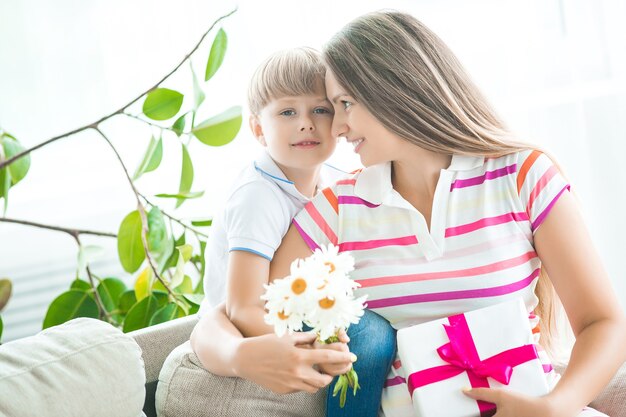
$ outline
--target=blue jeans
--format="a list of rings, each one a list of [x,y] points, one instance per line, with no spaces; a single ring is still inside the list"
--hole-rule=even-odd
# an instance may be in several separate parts
[[[396,352],[396,331],[391,326],[388,321],[370,310],[366,310],[358,324],[349,326],[347,333],[350,339],[349,345],[350,351],[357,355],[358,360],[354,364],[354,368],[358,375],[360,387],[355,397],[349,389],[344,409],[339,407],[339,394],[335,397],[331,396],[336,379],[328,387],[326,406],[326,417],[342,417],[346,416],[377,417],[381,402],[381,397],[384,384]]]

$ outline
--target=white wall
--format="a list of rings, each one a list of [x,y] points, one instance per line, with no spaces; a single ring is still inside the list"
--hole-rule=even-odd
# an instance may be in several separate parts
[[[206,86],[207,102],[199,118],[207,117],[235,104],[244,104],[247,81],[258,62],[276,49],[304,45],[320,48],[330,36],[351,19],[363,13],[386,7],[409,11],[433,28],[454,50],[506,121],[522,136],[552,150],[560,159],[582,200],[590,231],[624,305],[626,298],[621,237],[626,233],[626,218],[621,212],[626,202],[621,190],[626,180],[626,167],[621,163],[626,146],[626,32],[622,23],[626,18],[626,6],[620,0],[541,0],[337,1],[295,2],[242,0],[237,13],[222,24],[229,37],[229,50],[223,67]],[[216,17],[234,8],[234,1],[77,1],[0,1],[0,125],[29,147],[58,134],[92,122],[134,98],[177,64]],[[123,216],[134,208],[133,197],[111,151],[95,133],[85,132],[33,153],[31,173],[11,192],[8,216],[53,224],[115,232]],[[0,274],[15,280],[15,295],[5,313],[5,341],[37,331],[49,301],[72,281],[77,248],[71,238],[57,233],[0,223]],[[211,214],[237,168],[253,154],[257,147],[245,132],[225,148],[208,148],[194,141],[191,146],[196,172],[193,190],[207,190],[204,198],[186,203],[177,213],[182,217],[203,217]],[[103,125],[131,169],[137,166],[152,129],[120,116]],[[165,159],[159,170],[140,179],[139,188],[146,194],[177,191],[180,157],[175,138],[165,134]],[[84,239],[107,247],[108,253],[95,267],[101,275],[113,274],[124,278],[109,239]],[[186,66],[163,86],[190,92],[189,70]],[[358,164],[351,151],[342,145],[333,163],[348,168]],[[193,60],[198,73],[203,73],[212,34]]]

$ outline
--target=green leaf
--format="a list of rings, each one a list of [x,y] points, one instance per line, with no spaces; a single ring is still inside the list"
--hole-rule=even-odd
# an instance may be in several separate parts
[[[153,271],[148,265],[139,275],[136,280],[134,286],[136,298],[139,301],[151,294],[151,290],[153,277]]]
[[[118,307],[122,314],[126,314],[130,309],[137,301],[134,289],[129,289],[124,292],[120,295]]]
[[[165,265],[165,269],[167,269],[176,266],[179,255],[178,251],[174,250]],[[185,235],[185,231],[183,231],[183,232],[179,238],[175,241],[175,247],[179,247],[185,244],[186,242]]]
[[[3,309],[7,304],[9,299],[10,299],[12,292],[12,285],[11,281],[7,278],[2,278],[4,279],[0,279],[0,311],[4,310]]]
[[[1,315],[0,318],[0,342],[1,340],[1,339],[3,331],[3,323]]]
[[[220,67],[223,61],[226,52],[227,46],[227,36],[225,31],[220,28],[213,42],[210,52],[205,72],[205,81],[208,81],[217,71]]]
[[[174,288],[174,291],[180,294],[192,294],[193,292],[193,283],[191,279],[188,275],[185,275],[181,284]]]
[[[185,316],[185,312],[175,303],[170,303],[158,310],[152,317],[150,321],[150,326],[168,321]]]
[[[188,294],[183,294],[184,298],[188,301],[194,305],[201,305],[202,302],[204,298],[204,294],[190,294],[186,293]]]
[[[161,308],[166,305],[169,301],[169,297],[167,292],[165,291],[167,290],[159,291],[153,291],[152,295],[156,297],[157,301],[157,309]]]
[[[143,105],[143,113],[148,117],[154,120],[166,120],[176,115],[182,106],[184,95],[177,91],[165,88],[158,88],[148,93]]]
[[[201,191],[197,192],[191,192],[183,193],[171,194],[167,194],[163,193],[157,194],[154,196],[161,198],[165,198],[186,199],[193,199],[198,198],[203,196],[205,192],[204,191]]]
[[[149,326],[150,320],[158,308],[158,303],[157,298],[153,295],[146,297],[133,306],[128,312],[124,321],[123,330],[125,333],[144,328]]]
[[[234,106],[218,115],[206,120],[193,128],[192,133],[204,144],[212,146],[222,146],[227,144],[233,140],[237,135],[240,129],[242,122],[241,106]]]
[[[3,209],[5,216],[8,206],[8,198],[9,190],[11,186],[11,179],[10,172],[5,168],[0,170],[0,198],[4,198],[4,205]]]
[[[43,329],[58,325],[75,318],[80,317],[85,317],[98,318],[99,313],[97,304],[93,298],[86,292],[77,290],[70,290],[60,295],[51,303],[49,307],[43,323]]]
[[[157,264],[157,269],[161,275],[166,268],[168,262],[170,258],[174,252],[175,244],[173,239],[168,236],[165,242],[161,251],[155,255],[155,260]]]
[[[166,248],[167,240],[168,239],[165,221],[161,211],[157,206],[153,206],[147,216],[148,222],[148,232],[147,237],[149,250],[156,253],[159,253]]]
[[[200,85],[190,60],[190,67],[192,74],[193,83],[194,101],[194,111],[198,109],[205,99],[205,94],[202,89]]]
[[[8,165],[8,168],[11,175],[11,184],[15,185],[25,177],[29,170],[31,161],[29,154]],[[4,133],[0,138],[0,144],[2,147],[4,156],[8,159],[24,151],[25,149],[16,138],[11,135]]]
[[[175,132],[178,137],[180,137],[184,131],[185,126],[186,122],[186,117],[187,113],[181,115],[174,123],[172,126],[172,130]]]
[[[194,291],[195,294],[200,294],[204,295],[204,289],[203,282],[206,269],[206,263],[205,254],[207,242],[202,240],[199,242],[200,246],[200,260],[201,264],[200,273],[200,278]]]
[[[135,210],[127,215],[121,223],[118,233],[117,243],[119,259],[125,271],[132,273],[137,271],[145,259],[145,254],[141,238],[142,228],[142,224],[139,211]]]
[[[173,288],[177,287],[183,282],[184,276],[184,269],[185,265],[191,257],[192,251],[193,250],[192,245],[186,244],[182,246],[177,247],[179,254],[176,265],[176,269],[174,273],[170,283]]]
[[[142,161],[137,168],[133,176],[133,182],[139,178],[145,173],[153,171],[158,168],[161,162],[163,153],[162,140],[161,135],[157,141],[153,136],[152,136],[143,157]]]
[[[91,290],[92,288],[90,283],[86,281],[76,278],[72,283],[70,287],[71,290],[77,290],[86,292]]]
[[[194,220],[191,221],[191,224],[194,226],[200,227],[207,226],[207,227],[212,225],[212,223],[213,219],[211,217],[210,219],[206,219]]]
[[[117,308],[119,302],[122,295],[126,290],[127,288],[124,282],[116,278],[106,278],[101,281],[97,287],[97,290],[100,297],[106,310],[110,312],[116,308]]]
[[[194,173],[192,161],[188,152],[186,145],[182,144],[182,166],[180,183],[179,188],[179,194],[185,194],[189,192],[193,183]],[[176,205],[177,209],[186,199],[178,199]]]

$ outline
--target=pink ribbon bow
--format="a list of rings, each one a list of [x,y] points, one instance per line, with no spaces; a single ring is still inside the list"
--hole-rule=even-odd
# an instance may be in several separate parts
[[[409,391],[411,395],[415,389],[467,372],[472,387],[489,387],[488,377],[495,379],[504,385],[508,385],[515,366],[539,358],[535,345],[530,344],[507,350],[484,360],[480,359],[464,315],[460,314],[448,317],[449,325],[443,325],[450,342],[443,345],[437,349],[438,355],[449,364],[426,369],[411,374],[407,380]],[[495,404],[482,401],[477,401],[481,416],[492,415],[495,410]]]

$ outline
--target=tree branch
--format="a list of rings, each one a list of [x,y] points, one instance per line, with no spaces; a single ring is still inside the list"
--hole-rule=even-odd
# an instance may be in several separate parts
[[[87,235],[91,235],[116,238],[118,236],[113,233],[93,231],[80,229],[68,228],[43,224],[24,220],[12,219],[13,218],[0,217],[0,222],[12,223],[36,227],[51,230],[59,231],[67,233],[73,236],[77,236],[82,234]]]
[[[162,214],[172,220],[184,227],[184,228],[189,230],[195,234],[198,235],[208,238],[208,235],[198,230],[193,227],[186,224],[180,220],[167,213],[161,209]],[[153,207],[157,206],[149,200],[143,194],[139,193],[139,196],[148,204]]]
[[[203,35],[194,47],[183,59],[178,65],[153,86],[145,91],[125,105],[117,110],[92,123],[63,134],[56,136],[41,143],[31,148],[25,150],[6,160],[0,162],[0,169],[5,167],[23,157],[40,148],[58,140],[75,134],[87,129],[92,128],[97,129],[100,123],[101,123],[116,115],[121,114],[129,107],[136,102],[142,97],[159,86],[162,83],[184,64],[189,58],[199,47],[202,42],[215,26],[221,21],[230,16],[237,11],[237,7],[235,9],[217,19]]]
[[[152,256],[149,251],[147,239],[148,227],[148,222],[145,208],[140,200],[139,193],[136,188],[123,161],[116,148],[108,138],[98,127],[92,128],[101,135],[109,145],[115,154],[121,165],[137,201],[137,209],[140,215],[142,226],[141,239],[147,261],[155,276],[167,290],[171,297],[174,297],[174,294],[159,273],[156,267]]]

